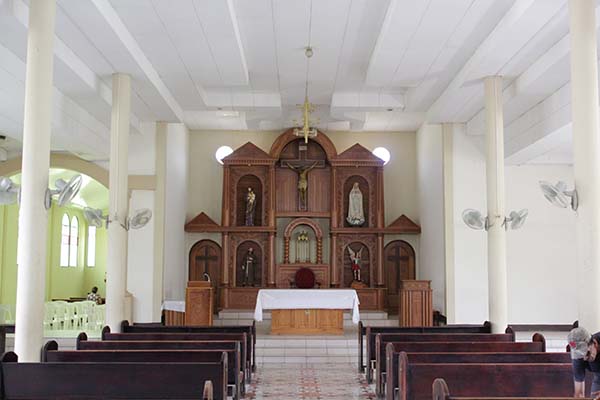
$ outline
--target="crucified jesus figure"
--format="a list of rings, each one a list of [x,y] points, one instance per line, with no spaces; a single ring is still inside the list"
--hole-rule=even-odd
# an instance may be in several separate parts
[[[318,163],[316,160],[311,166],[294,166],[289,163],[286,163],[288,167],[298,173],[298,183],[297,187],[300,198],[300,208],[305,210],[307,202],[306,203],[307,197],[308,181],[307,176],[308,172],[314,168]]]

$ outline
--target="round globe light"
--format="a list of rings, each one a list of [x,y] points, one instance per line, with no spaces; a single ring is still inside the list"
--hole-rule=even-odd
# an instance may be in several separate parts
[[[389,161],[391,157],[390,153],[386,148],[382,147],[378,147],[374,149],[372,153],[376,156],[384,161],[384,165],[386,165]]]
[[[224,158],[233,153],[233,149],[231,147],[227,146],[221,146],[216,150],[215,155],[216,160],[221,164],[223,164],[223,158]]]

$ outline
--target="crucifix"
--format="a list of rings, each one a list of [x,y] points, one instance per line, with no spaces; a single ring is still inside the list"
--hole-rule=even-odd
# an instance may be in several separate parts
[[[402,250],[400,246],[397,246],[392,249],[394,253],[395,254],[387,256],[387,261],[393,262],[394,263],[394,267],[398,272],[398,276],[400,280],[404,279],[402,276],[402,271],[400,270],[402,261],[403,262],[407,262],[409,259],[409,257],[405,255],[401,255],[401,250]],[[410,276],[408,276],[407,279],[410,279]]]
[[[204,255],[198,256],[196,256],[196,264],[199,266],[203,265],[203,269],[202,276],[204,277],[208,275],[210,279],[209,269],[209,265],[213,262],[214,262],[218,261],[218,257],[216,255],[212,255],[212,257],[209,253],[210,249],[208,246],[203,248]]]
[[[308,173],[308,172],[314,168],[325,168],[325,160],[309,159],[307,154],[308,144],[299,142],[299,157],[296,159],[291,159],[281,160],[281,166],[289,168],[298,173],[298,183],[297,187],[298,191],[298,211],[307,211]]]

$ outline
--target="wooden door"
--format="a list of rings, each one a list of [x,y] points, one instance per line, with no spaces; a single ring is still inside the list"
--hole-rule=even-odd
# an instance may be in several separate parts
[[[210,277],[215,299],[219,299],[218,287],[221,280],[222,251],[220,246],[215,242],[211,240],[201,240],[195,244],[190,251],[189,256],[189,281],[201,281],[206,280],[203,274],[207,273]],[[217,305],[218,301],[214,301],[214,312],[217,312]]]
[[[415,261],[415,251],[409,243],[401,240],[397,240],[388,243],[384,250],[385,270],[385,275],[387,278],[386,285],[388,289],[388,309],[394,313],[398,308],[398,297],[401,280],[412,280],[416,279]]]

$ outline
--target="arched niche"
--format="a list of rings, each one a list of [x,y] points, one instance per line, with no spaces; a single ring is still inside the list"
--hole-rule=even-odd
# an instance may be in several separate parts
[[[290,142],[298,140],[298,136],[294,135],[294,129],[290,128],[279,136],[275,141],[271,147],[269,154],[273,159],[280,159],[283,150]],[[317,136],[308,140],[313,141],[319,144],[327,155],[327,159],[331,161],[333,159],[337,157],[337,151],[333,143],[329,138],[329,137],[320,131],[318,131]]]
[[[398,310],[398,293],[400,285],[400,281],[405,280],[412,280],[416,279],[416,254],[414,249],[408,242],[401,240],[394,240],[386,245],[384,249],[384,268],[386,280],[386,286],[388,289],[388,305],[391,310]]]
[[[344,210],[343,219],[344,223],[344,227],[356,227],[358,226],[353,226],[348,223],[347,219],[349,207],[349,194],[352,189],[355,182],[359,182],[359,188],[362,194],[363,204],[363,212],[365,221],[360,227],[369,227],[369,214],[370,206],[369,202],[370,194],[370,189],[368,181],[363,177],[359,175],[353,175],[346,179],[344,183],[343,189],[344,199],[343,197]]]
[[[246,240],[239,244],[236,250],[236,263],[235,267],[236,275],[236,287],[242,287],[244,282],[244,272],[242,268],[246,255],[249,249],[252,247],[255,259],[254,269],[251,273],[251,286],[258,287],[264,286],[264,281],[263,277],[264,265],[263,250],[259,243],[253,240]]]
[[[346,246],[343,250],[344,251],[343,258],[343,283],[344,287],[350,287],[353,280],[352,262],[348,248],[351,248],[356,253],[362,250],[361,255],[361,279],[369,288],[371,285],[371,264],[370,262],[371,256],[368,245],[360,241],[353,241]]]
[[[254,212],[254,222],[253,226],[263,226],[263,185],[261,180],[256,175],[248,174],[240,177],[236,185],[236,226],[245,226],[246,218],[246,201],[245,197],[250,187],[256,195],[256,206]]]
[[[308,226],[314,232],[316,239],[316,260],[317,264],[322,264],[323,260],[323,232],[319,225],[309,218],[298,218],[291,221],[286,228],[284,232],[284,264],[290,264],[290,243],[293,238],[293,234],[296,228],[303,226]]]
[[[221,246],[212,240],[200,240],[193,245],[189,253],[189,270],[188,281],[201,281],[205,280],[204,273],[208,274],[211,280],[211,286],[213,287],[215,299],[219,299],[219,283],[221,279],[222,251]],[[214,302],[214,312],[217,312],[217,302]]]

